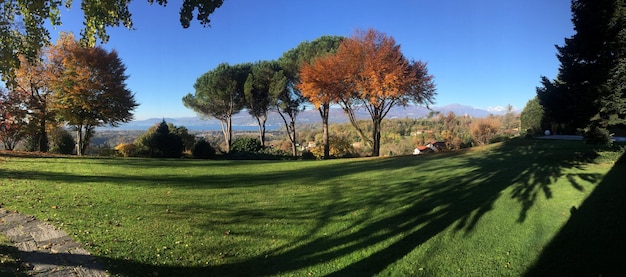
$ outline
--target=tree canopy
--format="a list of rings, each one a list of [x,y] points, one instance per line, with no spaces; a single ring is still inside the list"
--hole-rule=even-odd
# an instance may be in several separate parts
[[[573,0],[571,5],[572,13],[572,21],[576,32],[571,38],[566,38],[563,46],[557,46],[557,56],[561,64],[556,79],[552,80],[542,76],[542,86],[537,89],[537,95],[541,104],[544,108],[547,121],[553,125],[552,130],[559,133],[575,133],[580,130],[603,129],[613,125],[626,123],[626,103],[624,91],[626,49],[625,10],[623,0]]]
[[[242,110],[245,105],[245,101],[244,86],[249,74],[251,66],[250,63],[234,65],[230,65],[226,63],[222,63],[212,70],[200,76],[194,85],[195,93],[184,96],[182,100],[184,105],[204,117],[212,117],[217,119],[221,122],[222,130],[227,146],[227,152],[232,142],[232,116]]]
[[[376,156],[380,155],[380,122],[394,105],[406,105],[411,102],[417,104],[431,104],[435,95],[435,86],[432,80],[433,76],[428,74],[425,63],[418,61],[410,61],[404,57],[394,39],[373,29],[365,31],[357,31],[353,37],[342,40],[336,52],[316,59],[310,64],[306,63],[302,65],[300,73],[302,82],[298,87],[309,100],[321,111],[327,111],[330,104],[335,103],[340,104],[349,117],[350,121],[364,140],[372,144],[372,155]],[[355,110],[359,108],[365,108],[369,113],[373,122],[372,137],[366,136],[356,120]]]
[[[38,1],[16,0],[5,0],[0,3],[0,43],[2,47],[0,51],[0,71],[3,81],[12,81],[15,69],[19,67],[19,56],[24,56],[32,61],[36,56],[39,50],[50,43],[50,34],[46,27],[46,23],[55,26],[61,26],[61,8],[72,8],[74,0],[42,0]],[[132,15],[129,9],[131,0],[81,0],[80,7],[84,15],[83,28],[81,32],[83,43],[89,46],[95,46],[98,39],[106,43],[109,39],[107,28],[121,25],[130,29],[133,27]],[[180,23],[183,28],[188,28],[194,17],[204,26],[209,26],[210,22],[209,16],[223,4],[223,0],[183,0],[180,11]],[[168,0],[147,0],[151,4],[156,3],[163,6],[168,5]]]
[[[51,47],[48,56],[51,66],[51,74],[55,77],[50,80],[50,85],[54,92],[55,100],[53,104],[58,115],[61,120],[74,127],[77,132],[77,154],[82,155],[87,148],[92,134],[95,127],[107,125],[115,126],[133,119],[132,111],[138,106],[131,91],[127,89],[125,81],[128,77],[125,73],[126,68],[115,51],[110,52],[100,47],[83,47],[70,35],[62,35],[56,45]]]
[[[301,43],[296,47],[284,53],[278,60],[281,70],[275,74],[271,89],[274,99],[274,103],[278,112],[285,124],[288,135],[292,145],[292,154],[295,156],[297,152],[297,141],[295,123],[298,114],[305,108],[304,104],[307,101],[298,87],[301,82],[300,77],[300,69],[303,64],[308,63],[317,58],[336,51],[340,42],[344,38],[339,36],[322,36],[312,41],[306,41]],[[325,139],[324,149],[328,151],[328,143],[329,145],[327,122],[326,124],[324,139]]]

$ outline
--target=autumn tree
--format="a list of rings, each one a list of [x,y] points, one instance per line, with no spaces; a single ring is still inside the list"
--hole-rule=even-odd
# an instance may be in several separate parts
[[[318,83],[324,83],[327,87],[332,88],[333,97],[327,100],[337,100],[348,116],[350,121],[364,140],[372,145],[372,156],[380,156],[381,123],[391,108],[397,105],[405,106],[410,104],[427,105],[433,103],[435,92],[435,86],[433,82],[433,76],[428,74],[426,63],[419,61],[411,61],[404,57],[394,39],[373,29],[365,31],[357,31],[353,37],[343,40],[338,48],[337,53],[329,57],[318,66],[319,71],[315,77]],[[365,108],[370,115],[372,122],[371,137],[366,136],[364,131],[356,119],[355,111],[360,108]]]
[[[253,64],[244,85],[245,104],[248,113],[256,119],[259,127],[259,140],[262,146],[265,146],[266,123],[268,118],[268,113],[271,108],[272,96],[270,89],[274,80],[274,74],[279,70],[276,62],[270,61],[260,61]]]
[[[47,24],[54,26],[62,26],[60,8],[69,8],[77,1],[67,0],[43,0],[37,1],[5,0],[0,3],[0,61],[0,75],[2,75],[3,81],[12,82],[16,70],[20,65],[19,56],[25,56],[31,62],[36,60],[37,51],[50,44],[50,32],[45,28]],[[108,42],[107,28],[122,25],[130,29],[134,28],[129,6],[132,0],[81,0],[80,7],[84,15],[83,28],[81,32],[83,42],[90,46],[94,46],[99,38],[103,42]],[[210,21],[209,16],[222,5],[223,0],[183,0],[180,11],[180,22],[183,28],[188,28],[194,17],[204,26],[209,26]],[[168,0],[147,0],[151,4],[156,3],[163,6],[167,4]]]
[[[285,125],[290,140],[292,145],[292,153],[295,157],[297,153],[297,142],[295,124],[297,115],[304,110],[307,99],[303,95],[298,86],[301,82],[300,73],[303,64],[310,64],[318,57],[335,52],[343,37],[337,36],[322,36],[312,41],[306,41],[301,43],[296,47],[284,53],[278,60],[281,70],[275,74],[273,84],[271,89],[275,106]]]
[[[492,117],[488,117],[486,118],[480,118],[473,121],[470,127],[470,133],[475,142],[479,145],[483,145],[487,144],[495,137],[499,130],[500,126],[500,122],[496,118]]]
[[[133,116],[132,112],[137,105],[134,96],[127,88],[125,82],[128,77],[125,73],[126,68],[119,57],[116,51],[109,52],[100,47],[83,47],[76,41],[72,35],[63,34],[55,46],[50,47],[48,58],[52,66],[51,71],[54,77],[50,82],[55,94],[54,107],[60,119],[72,127],[76,131],[77,155],[85,154],[96,127],[108,125],[113,126],[132,120]]]
[[[336,75],[340,73],[339,61],[336,55],[329,54],[315,59],[311,64],[304,63],[301,68],[300,75],[301,83],[297,86],[302,93],[318,110],[322,119],[323,135],[323,158],[326,159],[330,157],[330,146],[328,122],[329,119],[330,105],[336,103],[340,100],[340,93],[346,90],[344,82],[341,82],[341,76]]]
[[[48,125],[54,125],[55,113],[51,104],[54,100],[51,85],[52,76],[51,75],[51,67],[47,59],[43,54],[43,51],[39,51],[35,60],[30,61],[24,56],[19,56],[20,66],[17,70],[15,78],[13,82],[8,83],[12,96],[15,101],[19,101],[28,114],[29,129],[29,135],[38,142],[37,150],[41,152],[47,152],[49,149],[49,142],[47,130]]]
[[[220,121],[222,130],[227,147],[226,151],[229,151],[232,143],[232,119],[233,115],[241,111],[245,105],[244,85],[250,72],[251,64],[240,64],[232,66],[226,63],[222,63],[212,70],[200,76],[194,85],[195,93],[184,96],[182,100],[184,105],[203,117],[213,117]]]
[[[19,94],[14,91],[8,91],[0,88],[0,141],[2,141],[5,150],[13,150],[26,134],[26,127],[28,123],[27,111]]]

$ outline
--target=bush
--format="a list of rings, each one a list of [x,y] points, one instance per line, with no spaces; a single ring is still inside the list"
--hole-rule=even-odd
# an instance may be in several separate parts
[[[178,134],[171,133],[167,123],[163,120],[162,122],[150,128],[147,132],[143,134],[135,140],[135,144],[141,149],[138,152],[139,155],[145,155],[150,157],[181,158],[184,148],[183,140]]]
[[[329,138],[329,153],[330,157],[335,158],[343,158],[354,157],[358,156],[350,141],[347,138],[338,136],[331,135]],[[319,144],[314,148],[310,150],[314,155],[319,157],[323,157],[323,145]]]
[[[193,147],[191,151],[192,153],[192,157],[196,159],[210,159],[215,157],[215,153],[216,153],[215,149],[210,145],[211,144],[202,138],[196,142]]]
[[[497,133],[499,129],[499,122],[494,118],[488,117],[484,118],[478,119],[471,124],[470,129],[470,133],[475,142],[479,145],[487,144],[494,138]]]
[[[135,144],[131,143],[121,143],[115,147],[115,150],[124,157],[132,157],[137,155],[138,153],[138,148]]]
[[[259,140],[255,138],[245,137],[240,137],[235,139],[231,145],[230,151],[233,152],[238,152],[255,153],[259,152],[262,148],[262,146]]]
[[[50,151],[53,153],[66,154],[71,154],[74,152],[76,145],[74,138],[66,129],[62,128],[58,128],[52,132],[51,131],[52,146]]]
[[[307,150],[304,150],[302,153],[301,158],[302,156],[302,160],[316,160],[316,156],[311,152]]]

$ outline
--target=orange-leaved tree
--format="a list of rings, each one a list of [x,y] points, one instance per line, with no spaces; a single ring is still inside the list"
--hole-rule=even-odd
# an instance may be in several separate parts
[[[55,77],[50,82],[55,94],[54,107],[61,119],[74,128],[77,135],[77,155],[83,155],[86,151],[94,132],[95,127],[107,125],[116,126],[121,123],[130,121],[133,117],[132,111],[138,106],[131,91],[127,89],[125,81],[128,77],[125,73],[126,68],[115,51],[109,52],[100,47],[86,47],[79,44],[71,34],[62,34],[57,43],[49,48],[48,57],[52,67],[50,72]]]
[[[341,65],[342,61],[338,59],[338,56],[329,53],[328,55],[316,58],[312,63],[303,63],[300,70],[300,83],[297,87],[301,91],[302,95],[308,99],[319,111],[322,118],[323,134],[323,157],[328,159],[330,153],[328,123],[330,108],[330,104],[338,102],[341,98],[341,94],[346,91],[346,85],[343,81],[341,73]]]
[[[357,30],[354,36],[343,41],[340,45],[335,58],[341,61],[341,68],[331,70],[337,70],[342,76],[338,77],[346,86],[339,103],[347,114],[352,124],[358,131],[364,141],[372,144],[372,155],[377,157],[380,153],[381,123],[391,108],[398,105],[405,106],[411,103],[420,105],[433,103],[435,94],[435,87],[432,75],[428,74],[426,63],[419,61],[410,61],[403,54],[393,38],[373,29],[362,31]],[[355,116],[355,110],[364,107],[370,115],[373,124],[371,137],[366,137]]]
[[[20,99],[21,104],[28,114],[28,123],[30,127],[30,137],[37,140],[37,150],[43,152],[47,152],[49,147],[48,144],[48,138],[47,127],[53,123],[55,115],[51,105],[53,98],[53,92],[50,86],[50,81],[52,77],[49,73],[49,63],[43,55],[42,51],[37,53],[37,58],[30,61],[25,56],[19,56],[20,66],[16,71],[14,81],[8,83],[13,99]]]

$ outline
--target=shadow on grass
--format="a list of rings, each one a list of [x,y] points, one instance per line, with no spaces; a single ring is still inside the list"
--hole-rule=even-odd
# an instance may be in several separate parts
[[[572,214],[569,220],[544,250],[535,264],[525,275],[529,276],[624,276],[626,272],[625,266],[626,258],[626,183],[624,179],[626,171],[626,152],[604,178],[580,207],[572,207]]]
[[[128,275],[157,271],[160,276],[174,275],[197,276],[257,276],[285,274],[312,266],[331,263],[335,276],[369,276],[380,272],[450,226],[459,232],[472,232],[484,214],[491,210],[495,201],[501,197],[510,197],[521,204],[517,214],[518,222],[524,222],[529,211],[540,196],[551,198],[553,181],[566,175],[565,170],[593,160],[597,155],[593,149],[578,142],[515,140],[495,146],[490,150],[469,150],[473,153],[357,160],[340,163],[318,163],[315,168],[308,167],[282,172],[229,174],[191,177],[161,177],[164,181],[190,188],[212,188],[242,186],[268,186],[286,180],[292,183],[329,186],[329,192],[323,196],[311,195],[298,200],[304,208],[286,213],[281,207],[262,211],[246,211],[244,207],[234,207],[230,214],[234,221],[245,221],[257,217],[288,216],[312,218],[318,223],[291,244],[278,247],[256,257],[230,262],[227,258],[221,265],[202,267],[175,267],[152,265],[100,257],[110,268],[113,273]],[[349,191],[328,181],[376,171],[382,174]],[[343,216],[359,210],[363,215],[331,234],[322,236],[319,231]],[[84,176],[77,177],[70,174],[31,172],[37,178],[67,182],[84,182]],[[577,178],[596,183],[602,176],[596,175],[573,176],[567,176],[573,188],[582,189]],[[123,181],[130,184],[128,177],[106,176],[90,176],[109,182]],[[174,210],[200,213],[208,208],[200,205],[192,207],[175,207]],[[136,184],[155,184],[152,178],[138,178]],[[414,178],[388,178],[387,174],[405,174]],[[200,227],[208,231],[215,227],[208,224]],[[502,195],[509,186],[513,192],[509,195]],[[332,264],[340,258],[345,264]],[[33,178],[28,172],[21,178]],[[453,156],[456,163],[447,161]],[[9,174],[0,170],[0,176]],[[383,210],[383,215],[374,213]]]

